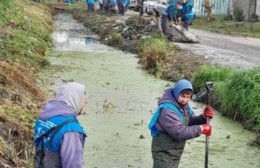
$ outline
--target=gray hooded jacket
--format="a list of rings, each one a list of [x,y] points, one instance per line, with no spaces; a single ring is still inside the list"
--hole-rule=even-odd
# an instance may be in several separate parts
[[[39,118],[44,121],[56,116],[69,116],[73,115],[76,116],[79,114],[84,94],[85,96],[85,86],[81,84],[75,82],[71,82],[64,85],[58,90],[56,94],[56,98],[48,101],[44,107],[41,114]],[[52,168],[55,164],[55,168],[83,168],[83,157],[84,137],[81,133],[75,132],[66,132],[60,142],[61,146],[60,151],[58,154],[48,151],[44,153],[44,167]]]

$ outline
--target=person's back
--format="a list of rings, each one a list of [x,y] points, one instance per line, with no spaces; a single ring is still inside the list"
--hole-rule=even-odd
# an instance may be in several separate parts
[[[35,167],[40,168],[67,168],[83,168],[83,150],[86,134],[84,130],[80,125],[76,117],[78,115],[84,110],[85,104],[85,86],[78,83],[72,82],[62,86],[57,93],[57,97],[54,99],[48,101],[43,109],[41,114],[37,121],[36,121],[34,130],[35,134],[34,140],[35,144],[36,152],[36,160]]]

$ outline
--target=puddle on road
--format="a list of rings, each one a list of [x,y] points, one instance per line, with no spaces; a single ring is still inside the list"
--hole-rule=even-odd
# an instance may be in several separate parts
[[[125,53],[101,44],[92,38],[87,38],[95,36],[74,20],[70,15],[60,14],[54,17],[57,29],[53,34],[55,45],[55,50],[50,58],[50,62],[58,67],[63,66],[68,68],[65,70],[56,72],[54,77],[49,76],[52,80],[54,84],[50,89],[55,89],[65,81],[73,80],[85,84],[87,88],[88,101],[86,114],[78,117],[88,132],[88,137],[85,144],[85,167],[94,168],[125,168],[129,167],[140,168],[152,168],[151,148],[151,138],[147,126],[152,113],[156,107],[156,102],[166,88],[168,82],[152,77],[141,70],[138,66],[138,60],[135,55]],[[224,118],[217,113],[213,123],[213,135],[210,139],[209,168],[231,168],[229,167],[243,168],[248,167],[253,168],[260,167],[260,152],[246,144],[256,136],[252,133],[243,129],[240,124]],[[205,136],[187,142],[179,168],[199,168],[204,167],[204,162]],[[192,102],[191,105],[194,109],[195,113],[201,113],[202,109],[202,105]]]

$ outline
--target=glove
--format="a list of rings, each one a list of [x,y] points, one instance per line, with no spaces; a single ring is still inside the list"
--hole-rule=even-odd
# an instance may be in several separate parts
[[[204,110],[204,117],[207,118],[212,119],[214,114],[213,110],[211,106],[206,106]]]
[[[201,124],[202,134],[203,134],[207,136],[211,136],[211,134],[212,126],[208,124],[203,124],[202,126]]]

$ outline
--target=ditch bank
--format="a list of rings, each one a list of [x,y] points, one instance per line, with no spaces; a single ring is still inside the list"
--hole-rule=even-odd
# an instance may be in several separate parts
[[[47,56],[49,54],[52,43],[51,35],[52,27],[51,11],[45,6],[34,3],[30,0],[5,0],[0,2],[0,87],[0,167],[32,167],[34,155],[33,145],[33,124],[36,117],[38,117],[40,109],[45,99],[44,88],[41,88],[37,82],[37,73],[49,64]]]

